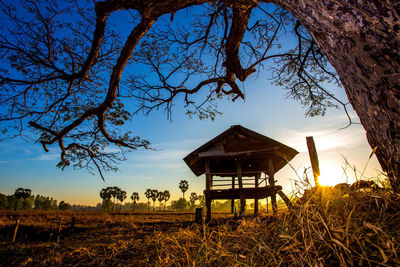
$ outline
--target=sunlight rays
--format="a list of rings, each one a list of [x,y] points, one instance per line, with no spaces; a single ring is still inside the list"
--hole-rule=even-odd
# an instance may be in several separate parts
[[[336,184],[343,183],[348,183],[347,178],[342,169],[336,165],[331,164],[327,163],[322,163],[320,167],[320,172],[321,174],[318,179],[320,185],[325,186],[335,186]]]

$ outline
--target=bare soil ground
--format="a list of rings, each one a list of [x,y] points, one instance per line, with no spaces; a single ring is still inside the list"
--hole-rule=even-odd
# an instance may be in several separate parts
[[[177,232],[184,228],[197,227],[194,223],[194,213],[161,212],[73,212],[29,211],[19,212],[1,211],[0,216],[0,263],[4,266],[35,265],[105,265],[142,265],[154,262],[157,252],[154,247],[149,247],[150,240],[161,233],[172,233]],[[15,243],[11,244],[17,219],[20,220]],[[228,218],[233,216],[229,214],[215,214],[216,218]],[[58,231],[61,217],[61,232]]]

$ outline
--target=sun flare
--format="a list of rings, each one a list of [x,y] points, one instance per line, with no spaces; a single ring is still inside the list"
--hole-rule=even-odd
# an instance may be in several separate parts
[[[318,179],[320,185],[325,186],[334,186],[337,184],[346,182],[346,177],[345,175],[339,166],[332,165],[326,164],[321,164],[320,169],[320,175]]]

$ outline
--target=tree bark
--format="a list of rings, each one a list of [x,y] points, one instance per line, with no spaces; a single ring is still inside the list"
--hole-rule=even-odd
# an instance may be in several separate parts
[[[377,147],[376,155],[383,170],[387,173],[392,187],[395,192],[400,192],[400,53],[400,2],[388,0],[349,0],[345,1],[311,0],[304,1],[292,0],[276,0],[275,2],[293,14],[311,34],[318,45],[323,51],[339,75],[349,100],[360,119],[361,123],[366,131],[368,142],[372,148]]]

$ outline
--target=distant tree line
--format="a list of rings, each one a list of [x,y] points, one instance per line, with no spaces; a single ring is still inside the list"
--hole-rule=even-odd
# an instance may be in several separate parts
[[[140,197],[138,192],[133,192],[130,198],[133,202],[122,204],[127,197],[127,192],[116,186],[103,188],[100,192],[100,196],[103,202],[96,205],[98,206],[72,205],[62,200],[58,205],[56,200],[52,198],[39,195],[32,195],[31,189],[25,188],[17,188],[13,195],[0,194],[0,210],[74,210],[78,211],[83,210],[126,211],[152,211],[157,211],[156,205],[158,201],[158,211],[167,210],[167,203],[171,196],[170,191],[168,190],[147,189],[144,193],[145,198],[147,198],[147,203],[139,203]],[[172,202],[168,209],[181,211],[188,210],[193,210],[197,207],[205,205],[205,199],[204,195],[198,195],[192,191],[188,202],[185,198],[185,193],[189,188],[189,183],[185,180],[181,180],[179,184],[179,189],[183,192],[183,197]],[[152,206],[150,201],[152,199]]]
[[[158,211],[165,210],[167,209],[167,201],[170,199],[171,195],[169,190],[147,189],[144,193],[145,198],[147,199],[147,203],[139,203],[140,197],[138,192],[133,192],[130,198],[133,202],[122,204],[126,197],[127,192],[115,186],[101,189],[100,194],[102,201],[99,209],[106,211],[126,210],[141,211],[157,211],[156,205],[158,201]],[[197,207],[201,206],[205,206],[205,195],[197,195],[195,192],[191,193],[189,201],[185,200],[185,193],[189,188],[189,183],[185,180],[181,180],[178,187],[183,192],[183,197],[171,202],[170,209],[174,210],[182,211],[187,210],[193,210]]]
[[[0,194],[0,209],[3,210],[66,210],[71,209],[71,204],[61,201],[57,206],[57,200],[49,197],[42,196],[38,194],[36,196],[32,195],[31,189],[21,188],[17,188],[14,194],[10,195]]]

